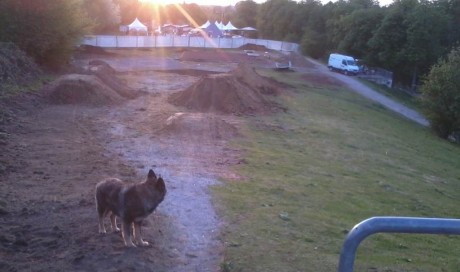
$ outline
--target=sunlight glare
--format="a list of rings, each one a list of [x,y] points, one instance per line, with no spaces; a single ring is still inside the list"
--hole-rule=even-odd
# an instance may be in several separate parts
[[[215,0],[140,0],[141,2],[155,4],[159,5],[178,4],[182,4],[184,3],[189,4],[194,3],[199,5],[203,5],[212,6],[212,5],[217,6],[225,6],[234,5],[238,2],[243,0],[227,0],[223,1]],[[254,2],[258,3],[262,3],[266,1],[264,0],[255,0]]]

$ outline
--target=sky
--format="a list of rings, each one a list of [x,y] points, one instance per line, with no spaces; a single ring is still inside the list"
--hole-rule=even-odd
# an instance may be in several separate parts
[[[242,0],[224,0],[226,1],[218,0],[142,0],[140,1],[165,4],[178,3],[195,3],[199,5],[219,5],[226,6],[233,5]],[[378,0],[381,6],[385,6],[390,4],[394,1],[392,0]],[[253,0],[258,3],[262,3],[266,1],[264,0]],[[319,0],[324,4],[332,0],[329,0]],[[337,0],[333,0],[331,1],[335,2]]]

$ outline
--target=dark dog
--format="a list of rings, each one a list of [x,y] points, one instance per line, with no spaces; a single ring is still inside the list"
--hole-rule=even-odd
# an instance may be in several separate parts
[[[153,212],[156,208],[164,199],[166,192],[166,187],[164,181],[161,177],[157,178],[153,170],[150,170],[147,177],[146,181],[136,184],[126,184],[120,180],[115,178],[110,178],[97,183],[95,196],[96,200],[96,206],[99,217],[99,233],[106,233],[106,231],[103,220],[109,214],[113,231],[120,231],[116,224],[116,215],[122,220],[122,235],[126,246],[135,246],[131,238],[131,227],[133,224],[134,232],[134,238],[138,245],[147,246],[149,243],[142,240],[140,228],[143,219]]]

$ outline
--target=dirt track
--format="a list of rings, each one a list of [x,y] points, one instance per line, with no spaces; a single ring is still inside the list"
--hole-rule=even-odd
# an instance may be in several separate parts
[[[208,192],[210,185],[217,184],[217,178],[239,179],[227,166],[240,163],[239,152],[227,146],[226,141],[236,136],[244,120],[231,115],[217,115],[213,113],[188,112],[167,102],[167,97],[172,93],[183,90],[195,83],[205,71],[226,72],[235,68],[237,63],[196,63],[167,60],[170,65],[160,66],[167,70],[178,68],[177,73],[158,72],[158,59],[139,56],[125,58],[109,57],[104,60],[121,72],[118,76],[133,89],[142,91],[144,95],[127,102],[94,107],[94,103],[53,105],[41,95],[29,97],[11,108],[17,112],[14,122],[0,128],[8,135],[2,142],[0,160],[2,167],[0,189],[0,271],[218,271],[223,258],[222,253],[223,246],[219,238],[220,223]],[[164,201],[153,215],[148,217],[143,228],[143,237],[152,244],[147,248],[126,249],[119,234],[97,234],[97,219],[94,202],[94,186],[99,180],[111,176],[134,182],[143,180],[150,167],[165,178],[168,193]],[[58,102],[75,102],[74,92],[71,99],[53,99]],[[89,59],[77,60],[80,65],[88,63]],[[202,72],[187,74],[198,68]],[[72,77],[78,82],[84,77]]]
[[[226,145],[228,140],[238,136],[239,127],[244,126],[244,118],[223,114],[193,112],[168,104],[167,97],[171,94],[187,88],[199,80],[199,76],[182,73],[190,69],[219,72],[228,72],[236,67],[236,63],[191,62],[169,59],[163,63],[157,58],[144,56],[126,58],[108,57],[103,59],[119,71],[123,81],[133,88],[145,92],[142,96],[119,105],[96,107],[84,105],[51,105],[44,103],[42,97],[29,97],[13,107],[16,113],[16,121],[0,128],[7,135],[0,139],[0,167],[0,178],[0,271],[219,271],[222,259],[223,245],[219,238],[220,221],[215,211],[208,191],[210,186],[218,183],[217,178],[238,179],[237,175],[228,170],[230,166],[241,162],[240,153]],[[142,235],[152,244],[147,248],[125,249],[119,234],[98,235],[93,195],[95,184],[104,177],[113,176],[129,181],[143,180],[150,167],[165,178],[168,194],[156,212],[146,220]],[[316,84],[337,83],[324,75],[316,78]],[[182,69],[176,73],[163,73],[155,70]],[[313,65],[304,62],[302,69],[315,69]],[[78,63],[86,63],[88,58]]]

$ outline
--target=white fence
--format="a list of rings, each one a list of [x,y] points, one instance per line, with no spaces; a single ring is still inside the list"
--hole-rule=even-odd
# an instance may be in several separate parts
[[[260,39],[236,38],[206,38],[202,37],[180,36],[118,36],[94,35],[92,36],[85,36],[81,43],[82,44],[108,48],[145,48],[168,47],[188,47],[211,48],[223,48],[227,49],[234,48],[238,48],[246,44],[251,44],[262,45],[269,49],[281,51],[298,51],[299,44],[286,42]]]

